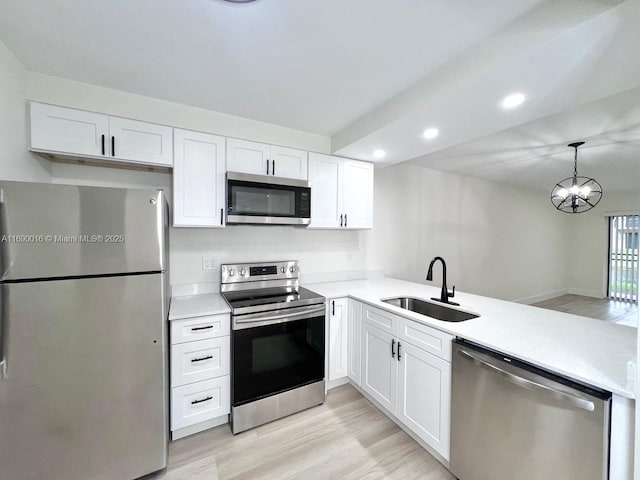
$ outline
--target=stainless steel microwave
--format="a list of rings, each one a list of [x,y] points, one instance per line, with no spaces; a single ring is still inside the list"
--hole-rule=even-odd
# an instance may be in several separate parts
[[[303,226],[310,224],[311,210],[311,193],[310,184],[306,181],[232,172],[227,172],[227,224],[253,224],[294,225]]]

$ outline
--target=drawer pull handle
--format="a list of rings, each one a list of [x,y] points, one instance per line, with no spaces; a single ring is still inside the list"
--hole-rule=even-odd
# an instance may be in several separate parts
[[[208,360],[213,358],[213,356],[212,355],[208,355],[208,356],[197,358],[192,359],[191,362],[194,363],[203,361]]]
[[[207,326],[201,327],[194,327],[190,329],[193,331],[199,331],[212,329],[214,327],[211,325]]]
[[[194,405],[202,403],[207,402],[213,399],[213,397],[211,396],[207,396],[206,398],[198,400],[194,400],[190,403],[193,405]]]

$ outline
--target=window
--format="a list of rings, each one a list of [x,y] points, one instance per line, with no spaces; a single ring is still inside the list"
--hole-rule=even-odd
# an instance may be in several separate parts
[[[613,299],[629,301],[638,303],[638,279],[640,267],[639,260],[639,249],[640,215],[623,215],[609,217],[609,253],[608,296]]]

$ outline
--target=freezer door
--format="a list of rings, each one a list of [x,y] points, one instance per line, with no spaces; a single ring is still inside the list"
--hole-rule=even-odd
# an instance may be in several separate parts
[[[130,276],[6,284],[0,285],[4,327],[1,339],[7,372],[0,380],[0,480],[129,480],[166,467],[167,429],[166,316],[163,294],[163,273]]]
[[[610,397],[592,390],[593,395],[524,368],[513,359],[498,358],[463,344],[454,344],[452,363],[451,459],[449,468],[459,480],[599,480],[608,479],[608,470]]]
[[[124,189],[16,182],[0,182],[0,281],[5,280],[66,277],[165,270],[164,241],[164,230],[166,222],[166,202],[163,192],[158,190]]]

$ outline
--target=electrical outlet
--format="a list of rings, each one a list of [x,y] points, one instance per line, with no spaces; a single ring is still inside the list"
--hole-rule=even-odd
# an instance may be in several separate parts
[[[202,259],[202,270],[206,271],[209,270],[215,270],[216,268],[215,260],[213,257],[209,257],[203,256]]]

